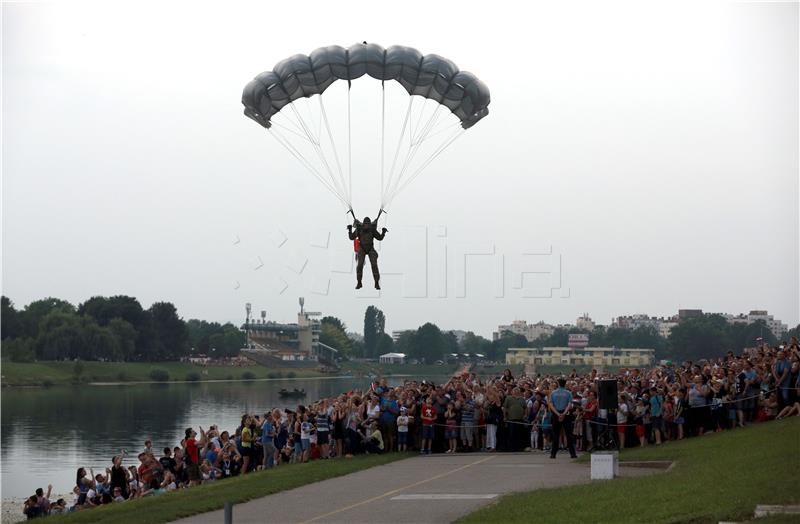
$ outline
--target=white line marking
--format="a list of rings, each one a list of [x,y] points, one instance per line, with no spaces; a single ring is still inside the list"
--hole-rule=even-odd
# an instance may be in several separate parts
[[[484,499],[492,499],[497,497],[497,494],[405,494],[393,497],[389,500],[461,500]]]

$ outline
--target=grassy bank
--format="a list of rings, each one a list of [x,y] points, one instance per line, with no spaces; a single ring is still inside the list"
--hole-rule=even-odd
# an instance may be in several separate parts
[[[492,504],[457,521],[461,523],[505,522],[530,522],[534,515],[537,522],[650,522],[712,522],[750,519],[757,504],[787,504],[800,502],[800,492],[796,488],[796,480],[800,467],[797,451],[800,447],[800,418],[794,418],[757,425],[743,430],[729,431],[667,444],[659,447],[636,448],[622,453],[621,460],[672,460],[676,463],[669,472],[641,477],[592,482],[588,484],[509,495]]]
[[[347,474],[409,457],[405,452],[382,455],[358,456],[350,460],[338,460],[316,461],[305,464],[291,465],[203,485],[190,489],[82,511],[53,518],[53,522],[78,523],[113,522],[119,524],[129,523],[136,524],[146,523],[151,524],[166,522],[200,513],[222,509],[225,502],[239,503],[308,484]]]
[[[216,366],[205,367],[188,363],[174,362],[142,363],[98,362],[81,362],[82,371],[76,379],[75,362],[46,362],[24,363],[2,362],[2,386],[43,386],[72,384],[76,382],[138,382],[154,381],[152,374],[154,369],[166,371],[168,381],[183,381],[228,380],[303,377],[323,376],[318,371],[306,369],[273,369],[258,365],[246,367]]]
[[[368,375],[370,374],[383,376],[402,375],[412,375],[416,377],[429,376],[442,376],[451,375],[461,366],[445,364],[446,365],[424,364],[382,364],[375,362],[357,362],[350,361],[341,363],[342,372],[349,372],[355,374]]]

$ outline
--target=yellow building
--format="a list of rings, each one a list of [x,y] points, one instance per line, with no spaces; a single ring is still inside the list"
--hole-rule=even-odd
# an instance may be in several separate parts
[[[542,348],[509,348],[506,354],[506,364],[513,365],[564,365],[579,366],[584,365],[601,366],[623,366],[646,367],[654,364],[654,349],[597,347],[576,348],[564,347],[544,347]]]

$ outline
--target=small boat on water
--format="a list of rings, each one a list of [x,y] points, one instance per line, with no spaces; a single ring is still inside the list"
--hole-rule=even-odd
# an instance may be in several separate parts
[[[279,390],[279,396],[284,397],[305,397],[306,393],[304,389],[299,389],[295,388],[292,390],[283,389]]]

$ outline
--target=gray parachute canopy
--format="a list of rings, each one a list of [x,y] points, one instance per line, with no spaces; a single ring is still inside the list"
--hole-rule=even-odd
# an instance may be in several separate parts
[[[285,106],[300,98],[321,94],[336,80],[354,80],[366,74],[381,81],[395,80],[411,95],[418,95],[435,101],[445,106],[459,118],[464,129],[470,128],[487,114],[490,95],[487,86],[471,73],[462,71],[451,61],[434,54],[423,55],[415,49],[402,46],[393,46],[386,49],[376,44],[359,43],[347,48],[336,46],[322,47],[312,52],[309,56],[298,54],[279,62],[272,70],[261,73],[244,88],[242,102],[245,107],[244,114],[266,128],[271,126],[270,119]]]

